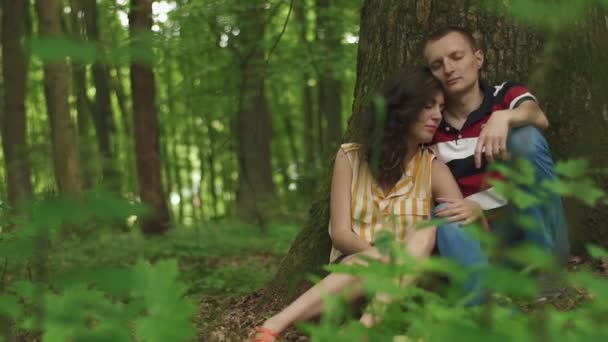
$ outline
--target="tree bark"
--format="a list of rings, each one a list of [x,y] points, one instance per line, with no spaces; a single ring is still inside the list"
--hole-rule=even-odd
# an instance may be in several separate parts
[[[97,158],[95,149],[90,132],[90,122],[92,105],[87,93],[87,81],[86,66],[78,62],[72,62],[72,74],[73,90],[76,100],[77,122],[77,132],[79,143],[79,153],[83,175],[83,189],[90,189],[94,184],[97,178],[97,172],[96,162]],[[82,40],[86,40],[86,32],[83,20],[83,9],[79,0],[70,0],[70,17],[71,29],[70,33],[77,39]]]
[[[269,210],[276,201],[276,192],[272,177],[271,160],[271,141],[272,137],[271,116],[265,93],[265,78],[264,74],[265,62],[263,45],[265,26],[265,15],[264,2],[257,0],[240,9],[239,16],[239,22],[242,26],[238,41],[240,46],[239,67],[241,76],[236,123],[236,135],[238,142],[239,177],[237,195],[237,215],[243,219],[254,219],[259,225],[264,222],[265,211]]]
[[[25,35],[25,12],[29,7],[28,2],[24,0],[2,0],[2,68],[4,84],[4,112],[1,116],[3,154],[5,165],[8,188],[8,202],[15,213],[19,213],[23,202],[32,196],[31,169],[27,144],[26,101],[27,60],[22,42]]]
[[[108,186],[110,190],[120,191],[120,179],[116,164],[112,147],[111,135],[114,130],[114,123],[110,97],[110,78],[108,66],[97,60],[92,67],[92,74],[95,87],[95,104],[93,114],[96,131],[97,142],[101,158],[103,183]],[[99,30],[97,5],[95,0],[83,0],[83,5],[87,36],[93,42],[100,43],[101,39]]]
[[[124,147],[121,154],[117,154],[117,157],[124,156],[124,161],[121,157],[121,162],[124,166],[123,181],[124,190],[134,193],[137,186],[136,183],[135,166],[132,142],[131,137],[133,137],[132,131],[132,118],[130,115],[130,107],[123,83],[123,73],[121,67],[116,66],[114,68],[116,76],[112,78],[111,83],[112,90],[114,93],[120,114],[120,118],[119,119],[123,130],[119,133],[121,145],[119,145]]]
[[[315,161],[315,150],[317,138],[315,132],[313,108],[313,88],[308,83],[311,78],[311,74],[306,68],[302,72],[301,92],[303,121],[304,125],[302,145],[304,146],[304,164],[309,170],[299,170],[303,177],[300,190],[306,195],[306,198],[311,198],[316,188],[315,182],[316,178],[317,163]],[[298,32],[299,42],[304,50],[308,50],[310,43],[307,38],[308,23],[306,16],[306,1],[299,1],[294,4],[294,18],[298,28]]]
[[[597,7],[588,6],[583,19],[557,32],[550,35],[540,55],[540,63],[533,72],[531,81],[548,116],[551,124],[547,134],[553,152],[559,159],[587,158],[592,168],[601,168],[608,165],[608,136],[604,133],[608,128],[608,99],[605,95],[608,84],[608,69],[605,64],[608,59],[608,29],[606,25],[607,11]],[[608,208],[605,201],[593,209],[577,200],[566,199],[565,203],[570,232],[571,248],[573,253],[577,255],[586,253],[586,245],[591,243],[608,248],[608,231],[605,227],[608,220]],[[604,190],[608,192],[608,173],[602,172],[592,175],[592,180]]]
[[[172,166],[177,160],[171,157],[174,155],[170,152],[170,147],[178,136],[174,127],[175,125],[175,120],[173,117],[169,117],[176,114],[175,102],[174,81],[172,59],[172,55],[169,50],[165,52],[164,78],[164,82],[166,87],[165,98],[164,100],[167,104],[168,115],[164,118],[168,117],[167,122],[163,126],[161,139],[162,149],[161,161],[162,160],[165,179],[165,185],[170,197],[174,189],[175,177]],[[170,209],[172,210],[173,204],[171,203]]]
[[[218,217],[220,210],[220,195],[216,189],[215,183],[218,178],[215,169],[216,157],[216,153],[214,143],[216,141],[216,137],[215,130],[211,124],[210,120],[204,112],[204,121],[206,126],[208,145],[207,157],[206,158],[207,168],[209,171],[209,182],[208,184],[211,195],[211,204],[210,206],[213,217]],[[223,184],[224,192],[227,184]],[[201,158],[201,163],[203,162]]]
[[[326,123],[326,127],[324,139],[324,152],[325,156],[334,152],[340,143],[342,135],[342,106],[341,102],[342,88],[342,82],[336,73],[335,65],[341,54],[341,27],[339,17],[336,12],[335,1],[331,0],[316,0],[316,10],[317,16],[316,37],[320,55],[326,57],[320,61],[320,68],[318,92],[319,110],[321,116]]]
[[[130,70],[131,87],[133,107],[133,124],[135,139],[135,146],[137,162],[137,171],[139,183],[139,191],[141,200],[152,208],[153,213],[142,220],[141,225],[142,231],[146,234],[162,234],[169,228],[170,218],[162,184],[158,122],[155,104],[155,85],[154,74],[151,66],[140,61],[132,60]],[[134,49],[144,49],[143,44],[138,44],[142,36],[150,32],[152,24],[152,0],[131,0],[131,9],[129,15],[130,31]]]
[[[505,80],[527,81],[547,111],[552,126],[549,130],[549,142],[561,152],[558,157],[592,156],[594,165],[606,165],[608,152],[605,148],[608,138],[602,132],[607,128],[608,108],[605,90],[608,85],[608,75],[604,64],[607,57],[608,37],[605,21],[606,13],[595,8],[589,11],[587,24],[565,29],[545,45],[546,33],[526,27],[501,14],[501,3],[492,8],[482,8],[476,1],[456,2],[425,0],[366,0],[362,8],[355,91],[352,113],[344,139],[348,141],[355,135],[354,128],[369,97],[377,91],[386,77],[399,68],[422,63],[422,47],[427,35],[438,28],[453,25],[463,26],[470,30],[486,49],[486,64],[481,76],[491,82],[501,82]],[[284,306],[302,286],[305,274],[319,272],[320,266],[327,262],[330,242],[327,232],[329,216],[329,182],[326,181],[321,193],[311,208],[308,223],[296,239],[274,278],[268,285],[263,298]],[[608,211],[603,207],[591,209],[580,206],[567,206],[571,237],[583,237],[572,239],[574,252],[581,251],[585,243],[591,241],[606,246],[606,230],[601,228],[608,218]],[[599,183],[605,190],[608,183],[606,176],[598,176]],[[574,114],[584,110],[586,114],[583,120],[573,120]],[[584,55],[585,62],[572,64],[572,60],[581,60]]]
[[[81,192],[82,188],[78,147],[74,125],[70,115],[68,100],[69,69],[64,59],[53,61],[45,61],[44,66],[44,85],[47,108],[50,120],[55,175],[60,192],[76,194]],[[61,11],[61,0],[36,0],[40,36],[48,37],[58,37],[62,35],[60,11]]]

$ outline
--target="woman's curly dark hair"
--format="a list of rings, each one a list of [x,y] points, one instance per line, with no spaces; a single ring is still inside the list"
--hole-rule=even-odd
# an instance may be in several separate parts
[[[397,73],[386,82],[382,92],[372,100],[367,109],[363,114],[359,131],[359,141],[364,147],[361,151],[361,157],[367,161],[376,182],[383,188],[388,189],[392,188],[405,172],[405,166],[404,159],[407,153],[407,134],[426,104],[432,101],[436,95],[442,91],[440,82],[435,78],[427,67],[418,67],[411,70],[402,70]]]

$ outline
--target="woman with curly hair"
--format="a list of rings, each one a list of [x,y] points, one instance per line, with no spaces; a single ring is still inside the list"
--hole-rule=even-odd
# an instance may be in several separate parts
[[[444,101],[441,85],[428,69],[420,67],[408,72],[402,70],[386,84],[379,101],[375,101],[363,115],[358,131],[358,142],[342,144],[337,153],[332,177],[329,231],[332,243],[330,263],[367,264],[360,256],[388,262],[390,257],[382,255],[372,244],[379,231],[389,230],[396,241],[400,242],[413,258],[424,258],[430,255],[435,246],[436,228],[415,229],[416,223],[430,219],[432,206],[443,198],[463,198],[459,188],[447,166],[434,159],[433,154],[423,145],[431,140],[441,120]],[[261,327],[257,327],[254,342],[270,342],[276,340],[282,332],[295,322],[312,318],[323,312],[322,294],[348,293],[350,298],[354,300],[363,295],[361,279],[349,274],[331,273],[277,314],[265,321]],[[469,223],[481,217],[481,208],[465,216],[451,217],[447,220]],[[362,322],[368,326],[373,323],[371,315],[363,315]]]

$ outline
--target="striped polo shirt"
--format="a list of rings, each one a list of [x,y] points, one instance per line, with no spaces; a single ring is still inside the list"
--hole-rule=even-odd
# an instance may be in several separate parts
[[[455,128],[443,120],[429,146],[440,161],[444,162],[449,168],[457,181],[463,196],[476,202],[485,210],[497,208],[506,205],[507,201],[495,192],[486,181],[486,177],[500,177],[500,175],[489,175],[487,171],[487,162],[483,154],[481,168],[476,168],[474,162],[474,152],[481,130],[494,111],[514,108],[524,101],[536,99],[525,86],[511,82],[505,82],[496,86],[490,86],[480,80],[480,87],[484,94],[483,102],[478,109],[469,114],[461,130]]]
[[[431,164],[434,156],[428,148],[421,148],[418,152],[405,166],[405,172],[389,192],[385,193],[380,186],[376,183],[366,161],[360,159],[360,152],[363,146],[359,144],[349,143],[341,145],[342,150],[346,155],[352,169],[351,194],[351,228],[356,235],[368,242],[373,242],[377,233],[383,230],[387,230],[391,232],[396,241],[404,241],[416,224],[430,218],[431,201],[432,197],[431,188]],[[330,263],[339,257],[342,253],[332,246],[330,257]],[[331,224],[329,230],[331,236]]]

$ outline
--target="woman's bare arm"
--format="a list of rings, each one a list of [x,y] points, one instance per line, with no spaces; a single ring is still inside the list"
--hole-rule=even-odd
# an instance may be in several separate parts
[[[440,209],[435,213],[437,217],[445,218],[451,222],[461,222],[464,224],[469,224],[480,218],[483,226],[487,229],[487,223],[485,219],[481,208],[478,203],[470,200],[464,199],[462,194],[449,168],[443,163],[435,159],[432,164],[432,184],[431,184],[433,196],[436,202],[448,204]]]
[[[358,237],[352,230],[351,217],[351,194],[352,168],[346,155],[342,149],[339,149],[336,158],[333,172],[331,190],[330,212],[331,238],[334,247],[343,253],[348,255],[358,253],[371,248],[371,244]]]

